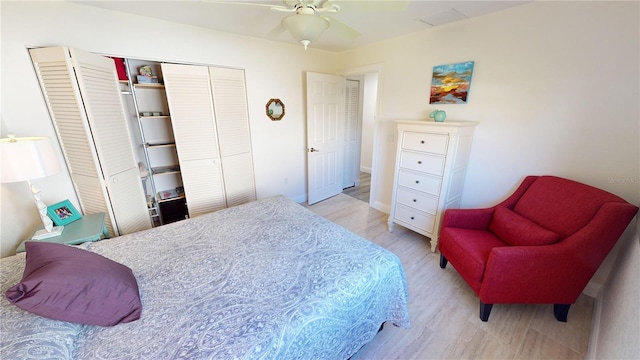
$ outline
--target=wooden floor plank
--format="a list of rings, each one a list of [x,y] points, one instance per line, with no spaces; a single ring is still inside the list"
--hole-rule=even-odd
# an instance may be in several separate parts
[[[587,351],[594,303],[592,298],[582,295],[570,309],[567,323],[558,322],[553,315],[552,305],[515,305],[496,304],[493,308],[489,321],[485,323],[479,319],[479,305],[478,298],[451,265],[444,269],[439,268],[439,255],[430,252],[429,239],[423,236],[396,225],[393,233],[389,233],[387,227],[387,215],[369,207],[368,203],[347,195],[341,194],[307,207],[312,211],[395,253],[401,260],[407,277],[409,296],[410,329],[401,329],[386,323],[382,332],[351,358],[355,360],[377,359],[584,359]]]

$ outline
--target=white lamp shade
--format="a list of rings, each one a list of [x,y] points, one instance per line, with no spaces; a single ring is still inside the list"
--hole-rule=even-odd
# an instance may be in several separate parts
[[[57,156],[50,138],[46,137],[24,137],[20,138],[0,138],[0,182],[6,183],[30,180],[45,177],[60,172],[60,167]]]
[[[286,17],[282,19],[282,24],[291,34],[296,40],[301,41],[306,40],[313,43],[329,26],[329,21],[319,16],[306,14],[294,14]]]

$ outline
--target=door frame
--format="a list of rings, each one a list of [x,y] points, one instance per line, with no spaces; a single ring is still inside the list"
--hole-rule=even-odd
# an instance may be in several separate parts
[[[379,151],[380,147],[379,144],[381,140],[378,135],[380,116],[379,116],[382,111],[381,97],[382,93],[383,73],[384,65],[383,63],[374,64],[343,69],[339,74],[345,78],[357,76],[363,76],[370,73],[377,73],[378,77],[376,103],[376,109],[374,113],[374,127],[372,156],[371,177],[369,204],[370,207],[384,212],[389,213],[389,206],[384,204],[382,201],[383,196],[379,187],[381,177],[380,170],[382,164],[379,164],[380,155]]]
[[[347,155],[349,155],[349,150],[346,146],[346,141],[345,142],[344,152],[343,157],[345,162],[344,167],[345,171],[351,171],[355,170],[355,174],[354,185],[350,186],[359,186],[360,182],[359,176],[361,160],[362,137],[363,115],[363,104],[364,76],[360,75],[356,76],[349,76],[345,77],[345,90],[347,88],[346,84],[350,81],[357,82],[357,97],[357,114],[355,134],[357,144],[353,152],[356,159],[356,163],[351,165],[356,168],[347,169]],[[345,131],[343,136],[346,140],[347,130],[346,98],[347,94],[345,91]],[[344,179],[349,176],[347,173],[343,173],[343,190],[347,188],[344,183]]]

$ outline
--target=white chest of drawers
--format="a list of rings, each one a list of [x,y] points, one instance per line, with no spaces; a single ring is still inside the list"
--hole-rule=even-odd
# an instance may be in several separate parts
[[[441,218],[445,209],[459,207],[471,148],[473,133],[477,122],[465,121],[447,121],[443,122],[425,121],[397,121],[398,135],[392,203],[390,216],[388,220],[390,233],[396,223],[430,238],[431,251],[436,252]]]

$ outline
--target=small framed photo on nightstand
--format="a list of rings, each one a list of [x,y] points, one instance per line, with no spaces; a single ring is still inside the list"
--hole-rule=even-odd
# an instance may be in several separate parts
[[[81,213],[75,209],[75,208],[69,200],[65,200],[60,202],[53,205],[47,207],[47,213],[48,215],[56,226],[61,226],[66,225],[74,221],[82,218]]]

